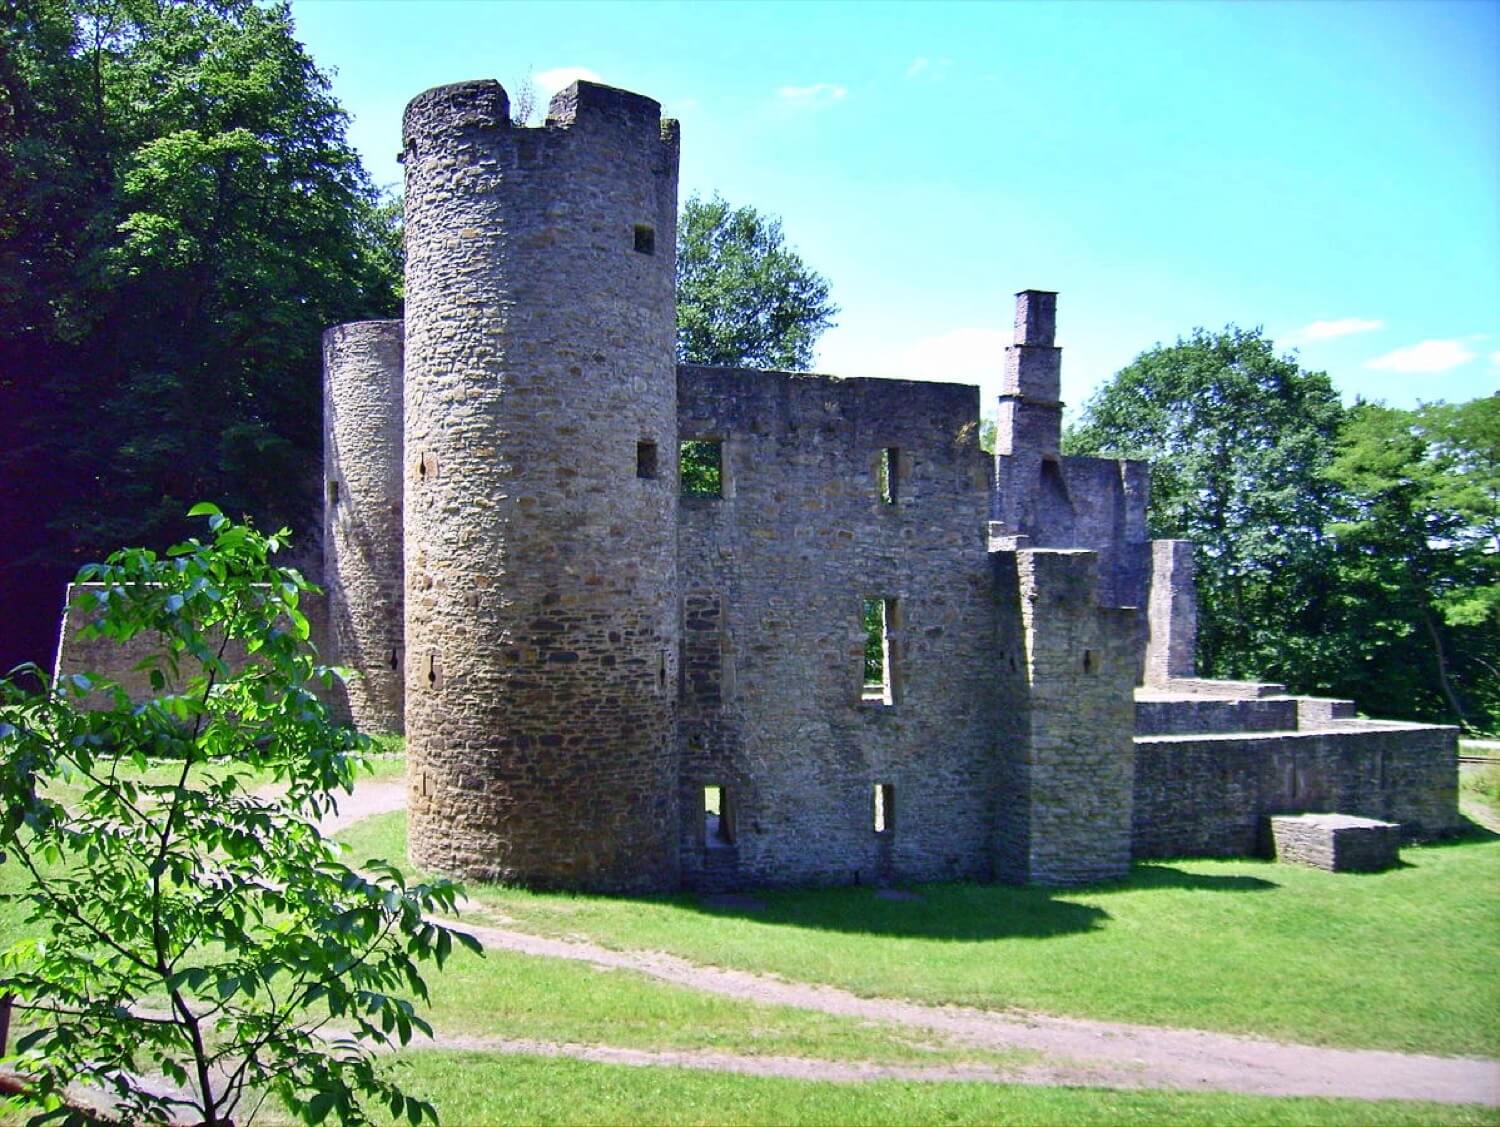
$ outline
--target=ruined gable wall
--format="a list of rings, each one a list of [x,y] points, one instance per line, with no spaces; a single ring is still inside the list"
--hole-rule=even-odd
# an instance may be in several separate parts
[[[834,883],[989,876],[994,779],[993,608],[984,533],[988,474],[977,444],[977,389],[927,383],[861,380],[684,366],[678,370],[680,436],[723,440],[725,497],[681,499],[677,530],[685,616],[681,720],[681,855],[684,881],[693,885]],[[861,701],[864,638],[860,615],[866,597],[897,598],[895,705]],[[737,835],[732,849],[715,853],[702,844],[703,785],[728,786]],[[888,836],[873,831],[873,789],[877,782],[894,786],[894,824]],[[881,501],[876,461],[888,446],[900,451],[895,504]]]

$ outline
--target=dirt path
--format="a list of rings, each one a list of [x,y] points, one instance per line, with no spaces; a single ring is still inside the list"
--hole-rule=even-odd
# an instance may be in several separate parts
[[[365,779],[358,781],[352,794],[341,794],[337,796],[338,810],[317,821],[320,831],[326,835],[334,834],[363,819],[403,809],[405,804],[405,781],[401,778],[375,780]]]
[[[550,1056],[640,1067],[663,1066],[760,1076],[848,1083],[885,1079],[931,1082],[974,1082],[1067,1085],[1098,1083],[1085,1068],[1030,1064],[1007,1066],[964,1064],[931,1066],[885,1064],[873,1062],[827,1060],[787,1056],[741,1054],[711,1050],[656,1050],[496,1037],[448,1036],[439,1031],[431,1042],[411,1042],[406,1051],[433,1049]]]
[[[583,941],[548,938],[505,929],[457,923],[487,946],[633,971],[699,991],[759,1004],[780,1005],[939,1033],[958,1044],[991,1050],[1024,1049],[1043,1053],[1044,1063],[993,1077],[1028,1082],[1232,1091],[1249,1094],[1423,1100],[1500,1106],[1500,1061],[1471,1058],[1450,1058],[1372,1050],[1342,1050],[1225,1034],[954,1006],[937,1006],[897,999],[862,997],[836,987],[794,982],[763,974],[700,965],[664,953],[612,950]],[[653,1053],[587,1047],[586,1052],[649,1056],[638,1063],[677,1063],[690,1067],[716,1067],[709,1062],[729,1054]],[[835,1065],[809,1061],[812,1075],[828,1075]]]
[[[935,1032],[960,1045],[996,1051],[1019,1049],[1042,1053],[1042,1062],[1013,1068],[890,1066],[705,1052],[655,1051],[495,1039],[440,1038],[439,1046],[562,1055],[627,1064],[661,1064],[768,1075],[854,1080],[889,1077],[1233,1091],[1247,1094],[1423,1100],[1500,1106],[1500,1061],[1319,1047],[1227,1034],[957,1006],[940,1006],[889,998],[866,998],[836,987],[790,981],[775,976],[702,965],[666,953],[613,950],[585,941],[549,938],[503,928],[448,921],[476,936],[486,946],[632,971],[699,991],[758,1004],[778,1005]],[[361,782],[322,827],[333,832],[365,817],[400,809],[405,799],[402,780]]]

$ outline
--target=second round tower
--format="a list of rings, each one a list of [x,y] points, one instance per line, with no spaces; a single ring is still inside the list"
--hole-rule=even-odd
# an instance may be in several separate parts
[[[674,278],[678,134],[651,99],[583,81],[557,94],[540,129],[512,125],[504,88],[485,80],[429,90],[407,106],[403,131],[406,178],[406,355],[404,424],[406,711],[411,855],[423,868],[534,885],[633,891],[675,887],[677,880],[675,711],[677,635],[675,532],[677,475]]]

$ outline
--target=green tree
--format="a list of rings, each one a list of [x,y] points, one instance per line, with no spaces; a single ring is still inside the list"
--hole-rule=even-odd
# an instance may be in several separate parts
[[[181,514],[194,496],[216,496],[270,524],[310,525],[316,511],[320,430],[319,339],[330,323],[398,313],[398,283],[388,218],[345,136],[345,116],[294,35],[288,7],[245,0],[10,0],[0,31],[0,411],[25,423],[19,439],[0,452],[1,516],[20,533],[21,551],[59,581],[108,544],[143,541],[159,549],[185,532]]]
[[[812,364],[814,347],[819,336],[833,325],[838,308],[830,302],[828,284],[785,243],[780,222],[749,207],[733,208],[717,195],[706,201],[694,195],[684,203],[677,226],[677,359],[687,363],[806,371]]]
[[[159,1121],[182,1109],[209,1127],[228,1124],[244,1102],[275,1094],[306,1122],[366,1123],[365,1097],[416,1123],[436,1114],[378,1070],[369,1044],[406,1043],[415,1029],[431,1032],[402,993],[427,997],[418,963],[445,960],[456,940],[477,951],[473,938],[427,921],[427,909],[452,910],[459,890],[446,881],[408,886],[394,867],[372,860],[358,873],[345,866],[314,823],[352,783],[367,740],[333,723],[311,689],[331,673],[316,666],[300,601],[311,589],[299,574],[269,561],[285,540],[227,520],[212,506],[198,506],[213,535],[174,546],[164,558],[139,548],[82,569],[78,579],[100,585],[76,609],[94,616],[90,634],[126,642],[144,634],[158,643],[145,663],[155,698],[134,705],[117,685],[88,674],[64,677],[40,694],[0,681],[0,847],[25,891],[6,897],[27,903],[32,933],[6,952],[6,988],[17,996],[17,1016],[30,1027],[5,1063],[26,1078],[26,1102],[55,1109],[68,1083],[85,1078],[105,1092],[124,1122]],[[163,1093],[141,1081],[151,1071],[164,1074],[186,1094]],[[146,771],[148,755],[172,764],[165,779]],[[280,785],[272,794],[250,774],[258,769]]]
[[[1337,548],[1337,631],[1349,640],[1346,680],[1338,686],[1377,714],[1456,722],[1472,730],[1493,730],[1500,717],[1500,532],[1500,400],[1492,397],[1457,405],[1435,404],[1409,412],[1361,402],[1350,411],[1329,476],[1341,489],[1342,518],[1332,526]]]
[[[1152,536],[1192,539],[1198,546],[1199,668],[1206,676],[1271,676],[1310,690],[1326,687],[1338,669],[1341,648],[1325,631],[1332,551],[1323,530],[1338,490],[1326,475],[1343,411],[1326,374],[1304,370],[1291,358],[1279,355],[1261,332],[1229,327],[1216,334],[1197,329],[1190,338],[1145,352],[1094,394],[1063,440],[1068,453],[1144,458],[1152,463],[1149,523]]]

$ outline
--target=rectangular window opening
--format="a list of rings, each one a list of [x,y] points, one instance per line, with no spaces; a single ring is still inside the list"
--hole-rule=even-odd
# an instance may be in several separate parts
[[[327,502],[332,505],[337,505],[339,501],[339,483],[337,479],[329,479],[327,483]]]
[[[892,833],[894,825],[894,787],[890,784],[876,784],[873,789],[873,828],[876,835],[887,835]]]
[[[705,785],[703,789],[704,811],[703,831],[704,843],[709,848],[719,848],[732,845],[734,841],[734,827],[728,789],[720,785]]]
[[[894,704],[893,651],[893,633],[896,615],[896,598],[866,598],[863,603],[863,626],[865,637],[863,660],[863,684],[862,697],[863,701],[887,704]]]
[[[639,253],[647,255],[654,255],[655,240],[653,227],[641,224],[634,227],[634,249]]]
[[[878,465],[878,483],[881,501],[886,504],[895,504],[898,496],[899,462],[899,450],[895,446],[881,449]]]
[[[708,440],[682,440],[680,448],[680,470],[681,490],[682,496],[711,497],[723,497],[722,441]]]
[[[656,479],[658,475],[658,451],[656,442],[642,441],[637,443],[637,453],[636,474],[639,479]]]

